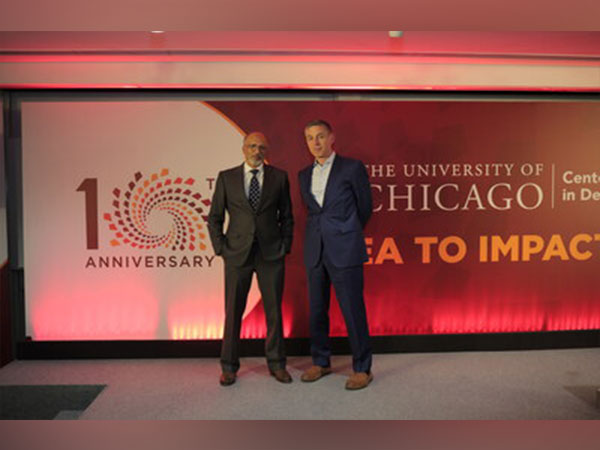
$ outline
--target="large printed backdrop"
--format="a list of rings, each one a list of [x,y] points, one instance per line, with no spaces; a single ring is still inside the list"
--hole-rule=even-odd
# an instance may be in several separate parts
[[[365,295],[371,332],[376,335],[589,329],[600,327],[600,295],[595,287],[600,255],[600,127],[600,107],[597,103],[545,102],[363,102],[245,101],[204,103],[193,99],[173,101],[29,102],[23,104],[25,263],[27,331],[35,339],[190,339],[219,338],[223,328],[223,265],[210,246],[204,221],[217,171],[241,163],[241,135],[259,129],[271,139],[270,163],[289,172],[297,228],[292,253],[288,258],[284,302],[285,336],[308,336],[308,306],[302,252],[305,211],[298,192],[297,172],[312,161],[303,141],[303,124],[320,117],[334,125],[338,153],[363,160],[371,177],[375,212],[365,231],[371,259],[365,267]],[[259,293],[253,287],[244,320],[244,337],[264,337],[264,317]],[[332,303],[332,335],[346,334],[335,299]]]

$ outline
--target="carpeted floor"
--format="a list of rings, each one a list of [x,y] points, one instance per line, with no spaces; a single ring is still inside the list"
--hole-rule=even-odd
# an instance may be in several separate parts
[[[270,377],[263,358],[244,358],[236,385],[221,388],[218,383],[219,368],[217,359],[15,361],[0,370],[0,388],[14,386],[92,385],[97,395],[85,397],[92,403],[83,410],[63,404],[44,407],[54,412],[57,419],[388,419],[600,419],[597,397],[600,386],[600,349],[584,349],[496,352],[422,353],[374,355],[374,382],[364,391],[350,392],[344,389],[345,378],[351,373],[350,356],[335,356],[333,362],[334,373],[314,383],[301,383],[299,374],[312,363],[308,357],[289,357],[288,368],[295,381],[289,385],[280,384]],[[25,400],[16,403],[18,408],[35,410],[40,404]],[[57,396],[57,401],[71,395],[77,397],[72,388]]]

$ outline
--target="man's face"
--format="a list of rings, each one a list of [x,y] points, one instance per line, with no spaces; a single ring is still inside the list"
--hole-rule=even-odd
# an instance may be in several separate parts
[[[261,165],[264,161],[265,155],[268,148],[268,144],[265,136],[260,133],[252,133],[246,137],[242,148],[245,160],[249,166],[255,168]]]
[[[333,151],[332,147],[335,139],[334,134],[328,130],[324,125],[315,125],[305,129],[305,139],[310,152],[317,159],[327,159]]]

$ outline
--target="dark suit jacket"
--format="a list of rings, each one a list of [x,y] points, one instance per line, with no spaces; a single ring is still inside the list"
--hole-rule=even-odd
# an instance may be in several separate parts
[[[361,265],[368,260],[364,239],[363,230],[372,213],[372,194],[367,172],[363,162],[336,154],[327,182],[323,204],[321,208],[311,193],[312,165],[299,172],[299,182],[301,194],[308,211],[304,247],[304,262],[307,267],[314,267],[320,260],[322,250],[336,267],[347,267]]]
[[[238,266],[243,264],[246,260],[256,236],[264,260],[275,260],[290,252],[293,235],[293,219],[287,172],[268,165],[264,165],[264,174],[259,206],[255,214],[249,202],[244,189],[244,173],[242,165],[220,172],[217,179],[208,219],[208,227],[215,254],[223,256],[226,262]],[[229,223],[226,233],[223,229],[226,210],[229,215]]]

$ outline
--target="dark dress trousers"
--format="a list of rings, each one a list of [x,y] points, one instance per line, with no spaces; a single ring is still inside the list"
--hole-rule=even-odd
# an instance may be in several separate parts
[[[208,218],[208,228],[215,253],[223,257],[225,268],[225,321],[221,355],[221,364],[224,371],[236,372],[239,368],[239,345],[241,324],[253,273],[256,272],[265,312],[267,328],[265,351],[269,368],[273,370],[285,367],[286,362],[283,337],[281,306],[284,278],[284,257],[291,249],[293,233],[293,219],[287,172],[265,164],[259,205],[255,212],[251,206],[244,189],[244,169],[242,165],[219,173]],[[226,232],[224,232],[225,210],[229,216],[229,223]]]
[[[299,172],[300,191],[308,212],[304,245],[304,261],[307,273],[310,307],[311,352],[314,364],[324,367],[330,366],[329,313],[331,284],[333,284],[340,307],[343,314],[353,355],[353,369],[357,372],[368,372],[371,367],[372,355],[363,292],[363,265],[368,259],[363,230],[372,213],[372,195],[367,172],[362,162],[336,154],[326,185],[323,206],[319,205],[311,192],[313,164]]]

